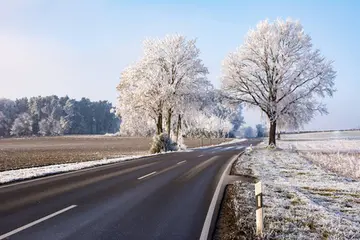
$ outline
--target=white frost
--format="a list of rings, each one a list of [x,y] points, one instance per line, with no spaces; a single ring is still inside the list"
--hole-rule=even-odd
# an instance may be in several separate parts
[[[245,155],[236,167],[238,173],[248,174],[249,169],[256,177],[262,181],[263,185],[265,221],[265,238],[276,239],[360,239],[360,182],[350,178],[339,176],[320,167],[307,160],[295,152],[288,150],[268,150],[263,147],[259,147],[249,156]]]

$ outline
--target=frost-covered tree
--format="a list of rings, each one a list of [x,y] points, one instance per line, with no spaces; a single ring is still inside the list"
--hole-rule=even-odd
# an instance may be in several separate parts
[[[28,113],[29,111],[29,105],[28,98],[24,97],[25,98],[16,99],[15,102],[17,113],[18,115],[24,113]]]
[[[194,91],[199,86],[198,82],[204,80],[208,72],[207,68],[203,65],[202,61],[199,56],[201,51],[196,46],[196,39],[187,40],[184,36],[175,34],[177,35],[168,35],[161,39],[157,38],[153,39],[148,39],[144,41],[144,60],[149,66],[151,68],[157,69],[161,76],[160,77],[162,87],[161,91],[164,99],[167,99],[164,103],[166,117],[166,130],[169,136],[171,133],[171,120],[176,107],[180,105],[184,92]]]
[[[120,83],[117,87],[119,95],[118,99],[117,112],[120,116],[122,121],[121,126],[121,132],[124,133],[126,132],[132,135],[139,132],[139,130],[143,130],[146,135],[148,130],[156,127],[157,134],[161,134],[163,127],[163,109],[164,101],[166,100],[162,94],[162,87],[161,75],[158,69],[152,69],[150,65],[147,64],[142,60],[137,63],[126,68],[121,74]]]
[[[19,137],[20,136],[31,136],[32,134],[32,119],[31,117],[27,112],[20,114],[15,120],[12,126],[11,131],[11,135]]]
[[[87,98],[83,98],[79,101],[69,98],[68,96],[60,98],[53,94],[52,96],[24,98],[17,99],[14,101],[7,99],[0,99],[0,137],[7,137],[11,135],[11,128],[15,127],[12,135],[22,136],[26,133],[28,135],[50,135],[73,134],[102,134],[108,132],[113,133],[118,131],[119,127],[119,121],[114,112],[109,112],[113,105],[107,101],[91,101]],[[24,128],[21,124],[24,120],[24,116],[30,116],[32,121],[26,121],[32,123],[31,132],[20,129]],[[17,122],[14,127],[14,122],[17,118]],[[22,115],[26,113],[29,115]]]
[[[156,133],[160,134],[166,125],[166,130],[169,137],[174,131],[175,126],[175,135],[178,136],[181,129],[181,124],[182,120],[188,109],[194,107],[204,94],[211,85],[205,77],[208,72],[206,68],[199,57],[199,51],[195,44],[196,40],[187,40],[184,36],[178,35],[169,35],[162,39],[148,39],[144,41],[144,55],[141,60],[125,69],[122,73],[120,79],[120,83],[117,87],[119,94],[117,112],[121,117],[122,122],[121,127],[121,133],[127,132],[134,134],[140,131],[147,135],[152,132],[151,129],[156,129]],[[172,121],[173,116],[176,116],[177,122]],[[190,107],[186,110],[184,106]]]
[[[276,144],[275,138],[277,122],[280,119],[285,122],[298,111],[300,106],[306,106],[300,110],[305,115],[300,122],[305,123],[311,119],[316,112],[323,114],[327,108],[318,99],[334,94],[334,81],[336,73],[333,69],[332,62],[325,59],[318,49],[314,49],[309,35],[305,33],[301,24],[297,21],[288,20],[284,21],[280,19],[272,23],[265,21],[260,22],[255,29],[248,32],[244,43],[234,52],[228,55],[223,63],[222,89],[231,102],[241,102],[250,107],[259,107],[267,117],[270,124],[269,137],[269,144]]]
[[[55,119],[51,117],[50,117],[40,121],[39,126],[39,133],[44,136],[54,136],[61,135],[63,134],[63,130],[61,126],[60,121]]]
[[[244,137],[247,138],[253,138],[255,135],[254,129],[250,126],[246,127],[244,129]]]
[[[16,107],[15,102],[9,99],[1,98],[0,99],[0,136],[4,136],[5,137],[10,136],[10,134],[11,128],[16,117],[17,110]]]
[[[228,137],[234,129],[240,127],[235,125],[241,125],[242,118],[241,117],[241,112],[240,108],[229,105],[223,100],[222,96],[218,90],[212,89],[206,92],[206,95],[197,107],[185,107],[186,113],[184,116],[184,131],[185,135],[195,137]],[[236,121],[235,118],[239,118]],[[234,124],[234,119],[236,123]]]
[[[265,137],[265,128],[263,124],[257,124],[256,127],[256,133],[257,131],[256,137],[261,138],[261,137]]]

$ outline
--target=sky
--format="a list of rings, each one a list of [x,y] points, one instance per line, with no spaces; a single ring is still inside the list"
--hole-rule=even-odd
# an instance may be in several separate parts
[[[215,87],[220,87],[221,63],[227,54],[233,51],[242,44],[247,32],[263,19],[275,20],[277,18],[300,20],[306,32],[311,36],[314,47],[318,48],[326,58],[334,61],[334,67],[337,72],[336,85],[337,91],[332,98],[324,99],[329,111],[329,115],[316,117],[303,129],[310,130],[344,129],[360,127],[360,80],[357,75],[360,65],[360,1],[352,1],[213,1],[209,0],[195,1],[166,1],[64,0],[1,0],[0,5],[0,97],[13,99],[23,97],[55,95],[61,96],[68,95],[73,98],[87,97],[93,100],[108,100],[115,103],[117,96],[116,89],[121,71],[128,65],[138,60],[142,53],[142,41],[148,37],[162,37],[168,34],[178,33],[197,40],[197,45],[201,52],[201,58],[210,71],[208,77]],[[255,110],[244,110],[246,124],[253,125],[262,122],[259,111]]]

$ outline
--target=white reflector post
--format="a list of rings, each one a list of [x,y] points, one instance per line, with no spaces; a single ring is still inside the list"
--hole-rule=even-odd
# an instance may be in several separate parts
[[[262,190],[261,181],[260,181],[255,184],[255,185],[256,211],[256,234],[259,236],[261,236],[263,232],[263,205]]]

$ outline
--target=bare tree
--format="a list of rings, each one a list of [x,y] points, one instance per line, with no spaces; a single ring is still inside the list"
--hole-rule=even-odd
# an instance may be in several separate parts
[[[222,88],[231,102],[242,102],[249,107],[258,107],[264,112],[270,122],[269,139],[269,145],[276,144],[275,136],[276,132],[277,120],[288,121],[293,115],[300,120],[292,119],[293,123],[307,123],[317,111],[322,114],[327,113],[325,105],[318,100],[326,96],[332,96],[334,90],[334,81],[336,73],[333,69],[331,61],[327,61],[320,53],[319,49],[313,49],[310,36],[305,33],[301,24],[297,21],[279,19],[272,23],[265,21],[260,22],[255,29],[248,32],[244,43],[234,52],[229,54],[223,62]]]

